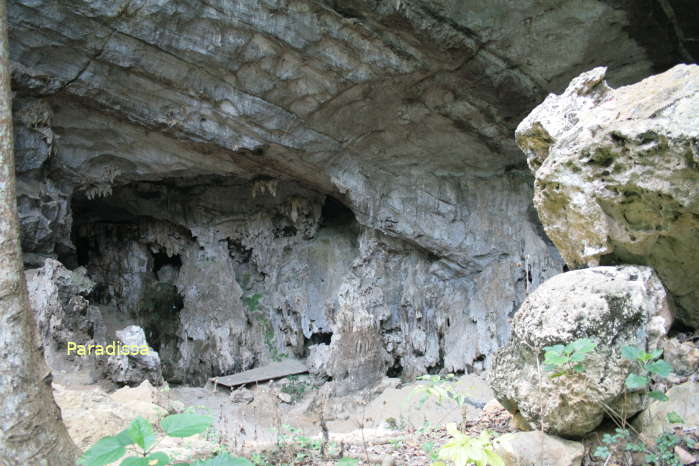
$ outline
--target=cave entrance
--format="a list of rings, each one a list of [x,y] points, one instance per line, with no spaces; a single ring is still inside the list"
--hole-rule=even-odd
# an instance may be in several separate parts
[[[326,196],[325,200],[322,207],[321,216],[321,228],[326,227],[345,227],[357,224],[355,216],[351,209],[344,204],[342,202],[331,196]]]
[[[179,312],[185,305],[176,285],[182,265],[182,257],[159,244],[153,230],[167,231],[167,223],[130,212],[128,208],[111,197],[90,199],[80,193],[73,196],[71,204],[73,214],[72,239],[75,249],[74,254],[60,258],[65,265],[72,268],[80,266],[85,268],[90,279],[95,282],[95,287],[88,298],[91,303],[99,307],[104,331],[102,337],[107,344],[114,339],[116,331],[130,325],[137,325],[143,329],[149,346],[159,353],[164,378],[169,382],[179,355],[178,345]],[[172,225],[183,236],[180,228]]]

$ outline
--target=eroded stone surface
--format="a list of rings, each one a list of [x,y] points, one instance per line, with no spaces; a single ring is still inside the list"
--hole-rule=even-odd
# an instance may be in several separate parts
[[[625,345],[639,346],[648,350],[656,349],[673,321],[668,296],[658,278],[650,268],[637,266],[618,267],[597,267],[560,274],[548,280],[526,299],[513,321],[511,342],[496,353],[489,379],[497,399],[512,413],[520,413],[532,428],[567,437],[580,437],[598,427],[605,414],[605,405],[630,417],[644,407],[645,399],[640,392],[627,392],[624,382],[632,366],[620,355],[620,348]],[[565,344],[580,338],[592,338],[597,344],[596,350],[587,356],[582,373],[572,372],[552,379],[542,366],[544,347]]]
[[[699,228],[699,93],[699,67],[695,65],[679,65],[666,72],[646,79],[634,85],[613,89],[605,83],[605,68],[597,68],[574,79],[562,95],[551,95],[524,120],[517,129],[517,142],[527,155],[529,165],[536,177],[534,203],[547,233],[571,267],[619,263],[645,264],[653,267],[678,304],[678,317],[686,324],[696,328],[699,324],[699,238],[696,233]]]

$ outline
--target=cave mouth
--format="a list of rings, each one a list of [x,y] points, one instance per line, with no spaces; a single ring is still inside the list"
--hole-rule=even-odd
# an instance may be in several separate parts
[[[341,201],[331,196],[326,196],[322,206],[320,227],[346,227],[357,224],[356,218],[354,212]]]
[[[179,313],[184,308],[184,300],[176,285],[182,264],[182,257],[155,242],[144,233],[153,219],[132,213],[110,197],[87,198],[83,193],[76,193],[71,200],[73,218],[71,238],[76,250],[60,259],[69,268],[84,267],[88,276],[96,285],[87,297],[91,304],[99,307],[104,331],[103,337],[107,343],[115,338],[115,332],[130,325],[137,325],[143,329],[148,345],[159,353],[164,378],[170,383],[179,352],[178,328],[180,323]]]

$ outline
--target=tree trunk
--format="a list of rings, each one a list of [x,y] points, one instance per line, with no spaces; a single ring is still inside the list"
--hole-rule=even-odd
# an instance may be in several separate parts
[[[20,465],[74,465],[78,451],[61,420],[60,411],[54,400],[51,388],[51,377],[40,350],[33,344],[34,321],[29,305],[20,244],[16,204],[9,59],[6,7],[6,0],[0,0],[0,464],[9,466]]]

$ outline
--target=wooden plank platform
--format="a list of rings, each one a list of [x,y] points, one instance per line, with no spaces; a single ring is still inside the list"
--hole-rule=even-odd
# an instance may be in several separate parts
[[[257,382],[262,382],[270,380],[298,374],[307,373],[308,369],[303,361],[295,359],[285,359],[282,361],[273,363],[268,365],[245,371],[236,374],[225,376],[210,378],[209,382],[215,385],[221,385],[232,388],[241,385]]]

